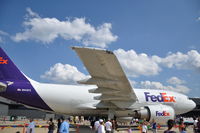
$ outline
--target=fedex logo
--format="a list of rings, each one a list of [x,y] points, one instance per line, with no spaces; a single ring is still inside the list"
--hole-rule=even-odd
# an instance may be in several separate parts
[[[0,57],[0,64],[8,64],[8,60],[4,60],[3,57]]]
[[[156,111],[156,116],[170,116],[170,113],[165,111],[162,112]]]
[[[155,96],[157,95],[151,95],[150,92],[144,92],[146,101],[149,102],[147,101],[158,102],[176,102],[175,99],[175,97],[173,96],[167,96],[167,94],[165,93],[160,93],[160,95]]]

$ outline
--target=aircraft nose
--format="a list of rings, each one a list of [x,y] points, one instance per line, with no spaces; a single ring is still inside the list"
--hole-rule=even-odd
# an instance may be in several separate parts
[[[192,100],[190,100],[190,106],[191,110],[195,108],[196,107],[196,103]]]

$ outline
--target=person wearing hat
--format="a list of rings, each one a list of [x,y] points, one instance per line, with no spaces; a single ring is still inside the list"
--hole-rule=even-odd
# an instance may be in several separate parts
[[[98,133],[105,133],[105,128],[104,123],[102,119],[100,119],[99,122],[100,124],[98,128]]]

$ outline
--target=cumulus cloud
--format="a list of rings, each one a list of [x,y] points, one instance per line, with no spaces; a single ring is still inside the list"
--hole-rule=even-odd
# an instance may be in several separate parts
[[[60,37],[66,40],[74,40],[78,42],[82,43],[86,46],[95,46],[103,48],[107,47],[107,45],[117,40],[117,36],[113,35],[111,31],[112,27],[111,23],[104,23],[98,27],[94,27],[94,26],[88,23],[87,23],[85,18],[75,18],[71,20],[69,20],[61,21],[56,18],[44,18],[40,17],[37,13],[33,12],[30,8],[27,8],[28,15],[26,15],[25,20],[23,23],[24,27],[25,27],[25,31],[20,33],[16,33],[16,35],[12,37],[13,40],[17,42],[31,40],[38,41],[44,43],[49,43],[53,42],[56,38]]]
[[[161,70],[161,69],[157,63],[154,60],[155,57],[153,56],[148,56],[148,55],[144,53],[138,54],[133,50],[130,50],[126,51],[122,49],[117,49],[119,50],[115,50],[114,52],[119,60],[120,63],[126,72],[129,77],[136,77],[142,75],[146,76],[153,75],[157,75]]]
[[[160,61],[159,59],[158,63],[169,68],[176,67],[174,68],[181,69],[191,69],[200,71],[200,53],[198,51],[194,50],[191,50],[186,53],[188,54],[184,54],[180,52],[179,52],[172,54],[171,54],[164,58],[160,58]]]
[[[41,78],[53,81],[57,83],[70,84],[76,84],[77,81],[82,80],[86,78],[88,78],[88,76],[84,74],[79,71],[78,70],[76,67],[68,64],[57,63],[57,64],[53,65],[55,66],[49,67],[51,68],[42,75],[41,74]]]
[[[154,82],[153,80],[153,82],[149,81],[141,81],[140,84],[141,88],[150,89],[164,89],[164,85],[163,87],[162,83],[158,82]]]
[[[114,52],[119,60],[120,63],[124,69],[126,73],[129,77],[137,77],[142,75],[145,76],[156,75],[160,73],[158,72],[161,72],[163,67],[181,69],[185,69],[196,70],[200,71],[200,54],[195,50],[191,50],[184,54],[180,52],[174,53],[170,53],[165,57],[163,58],[155,55],[151,56],[148,55],[144,53],[139,54],[134,51],[135,50],[130,50],[126,51],[122,49],[117,49],[119,50],[115,50]]]
[[[1,30],[0,30],[0,35],[8,36],[7,35],[9,34],[5,32]]]
[[[31,10],[32,9],[28,7],[27,9],[26,7],[26,11],[29,13],[25,15],[27,16],[24,16],[28,19],[30,17],[35,17],[40,18],[39,14],[36,13]]]
[[[142,81],[139,83],[137,83],[137,87],[145,89],[158,89],[165,90],[169,90],[182,93],[188,93],[191,89],[186,86],[183,84],[179,82],[177,84],[173,83],[173,85],[163,85],[163,84],[159,82],[149,81]]]
[[[0,31],[0,43],[4,43],[4,39],[6,39],[4,37],[9,35],[9,34],[1,30]]]
[[[180,79],[176,77],[171,77],[171,78],[167,80],[167,83],[174,85],[178,85],[186,83],[185,82],[185,81]]]

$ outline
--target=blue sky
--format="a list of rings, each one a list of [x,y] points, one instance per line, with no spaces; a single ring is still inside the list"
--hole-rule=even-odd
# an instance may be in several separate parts
[[[0,5],[0,45],[8,54],[20,69],[28,76],[37,81],[43,82],[66,83],[66,84],[73,83],[77,80],[87,77],[88,74],[77,55],[70,48],[70,46],[85,46],[105,48],[114,51],[127,75],[134,87],[145,88],[168,89],[185,93],[191,97],[199,97],[200,83],[200,0],[150,0],[138,0],[116,1],[112,0],[108,1],[104,0],[99,1],[91,0],[78,1],[76,0],[43,1],[29,0],[14,1],[8,0],[1,0]]]

